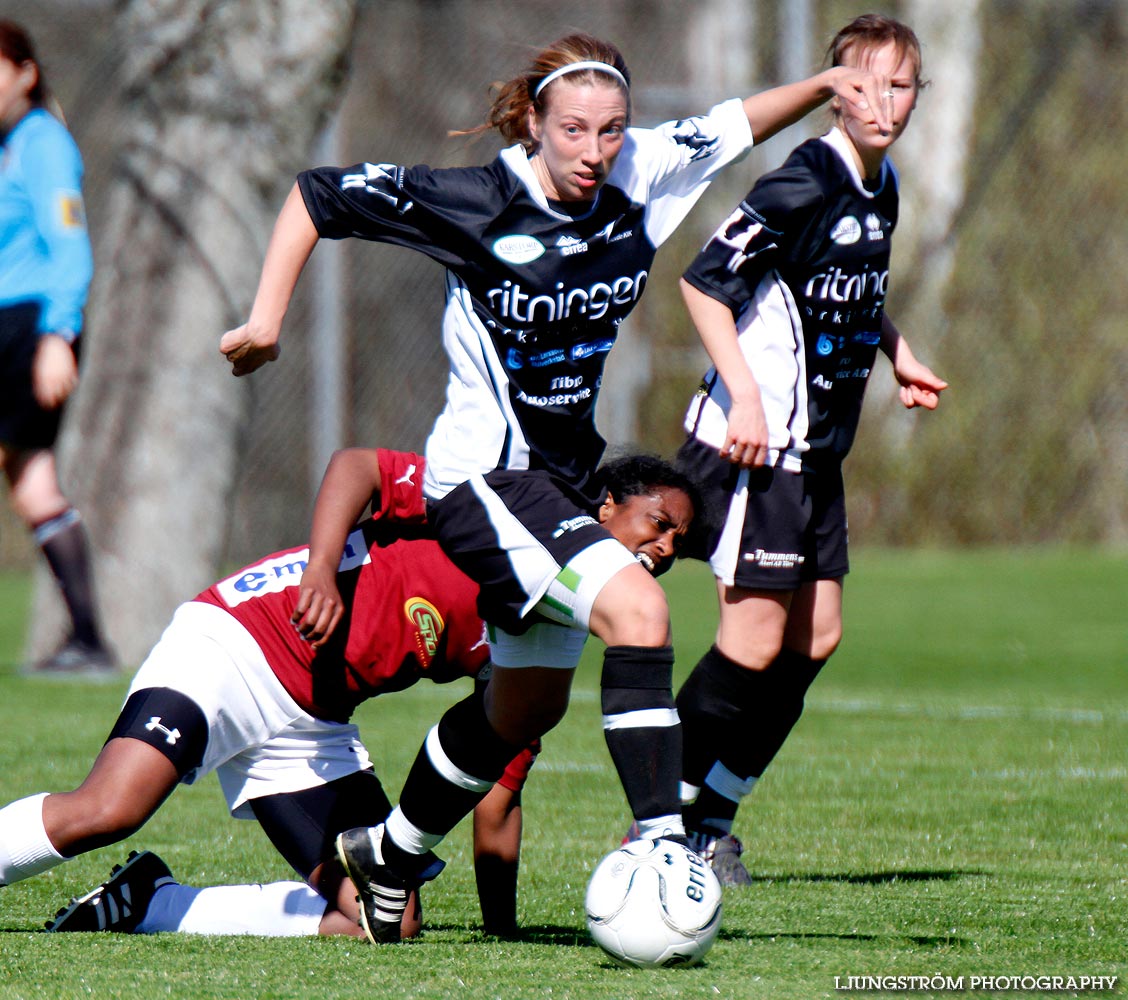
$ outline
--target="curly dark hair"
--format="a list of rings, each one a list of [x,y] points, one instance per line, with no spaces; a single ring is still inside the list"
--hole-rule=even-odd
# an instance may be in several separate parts
[[[691,479],[668,462],[656,456],[647,454],[630,454],[609,461],[600,466],[597,475],[599,482],[617,502],[622,502],[632,496],[644,495],[658,487],[662,487],[680,490],[689,497],[693,510],[695,521],[702,512],[702,499],[699,489]]]

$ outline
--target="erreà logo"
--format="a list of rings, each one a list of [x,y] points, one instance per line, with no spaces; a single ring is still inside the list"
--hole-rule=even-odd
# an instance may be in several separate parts
[[[531,236],[514,234],[501,237],[492,244],[492,253],[500,259],[512,264],[526,264],[535,261],[545,253],[545,246],[537,239]]]
[[[416,643],[422,667],[427,669],[438,647],[444,626],[443,618],[433,604],[420,597],[414,597],[405,602],[404,607],[405,614],[416,630]]]
[[[845,216],[838,221],[831,231],[830,238],[836,243],[842,245],[849,245],[857,242],[861,236],[861,225],[855,216]]]

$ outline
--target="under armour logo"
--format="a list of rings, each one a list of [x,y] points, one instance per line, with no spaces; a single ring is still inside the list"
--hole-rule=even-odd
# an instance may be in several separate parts
[[[408,485],[413,486],[415,485],[411,478],[416,471],[417,467],[415,464],[410,464],[405,474],[395,480],[394,485],[402,484],[406,483]]]
[[[149,722],[145,725],[145,729],[150,732],[158,730],[166,736],[166,742],[170,745],[175,745],[178,740],[182,735],[177,728],[169,729],[161,723],[161,717],[151,717]]]

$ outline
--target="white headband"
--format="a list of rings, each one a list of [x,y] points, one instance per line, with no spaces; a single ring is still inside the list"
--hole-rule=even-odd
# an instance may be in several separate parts
[[[593,70],[603,72],[615,78],[625,89],[629,90],[629,84],[621,72],[612,65],[599,61],[579,61],[564,65],[545,76],[537,86],[533,94],[535,101],[549,84],[564,75],[585,70]]]

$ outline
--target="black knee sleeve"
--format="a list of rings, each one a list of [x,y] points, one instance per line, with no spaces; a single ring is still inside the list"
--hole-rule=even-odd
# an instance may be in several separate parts
[[[107,740],[124,737],[135,739],[152,746],[168,758],[181,778],[201,765],[209,737],[209,726],[203,711],[193,700],[180,692],[169,688],[156,687],[138,690],[129,696]]]

